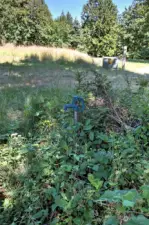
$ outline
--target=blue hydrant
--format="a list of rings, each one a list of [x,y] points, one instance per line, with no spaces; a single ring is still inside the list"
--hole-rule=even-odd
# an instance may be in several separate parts
[[[67,111],[69,109],[73,109],[74,111],[74,122],[77,123],[79,119],[79,113],[82,113],[85,109],[85,105],[84,100],[83,98],[78,96],[74,96],[71,104],[67,104],[64,106],[64,110]]]

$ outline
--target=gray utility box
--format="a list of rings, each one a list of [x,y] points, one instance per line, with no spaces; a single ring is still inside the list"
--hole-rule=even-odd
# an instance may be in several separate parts
[[[118,58],[116,57],[104,57],[103,60],[103,68],[110,69],[118,69]]]

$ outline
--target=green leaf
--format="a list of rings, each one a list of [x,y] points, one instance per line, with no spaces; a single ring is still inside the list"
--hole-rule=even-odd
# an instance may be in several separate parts
[[[99,201],[106,201],[111,203],[112,202],[122,202],[120,201],[124,198],[122,197],[129,191],[123,190],[119,190],[109,191],[110,190],[106,191],[105,192],[100,198]]]
[[[20,151],[20,154],[24,155],[22,154],[26,154],[30,151],[26,148],[22,148]]]
[[[116,206],[116,211],[118,211],[120,213],[124,214],[126,211],[127,210],[126,207],[123,206],[119,204]]]
[[[124,200],[135,201],[139,198],[140,198],[140,197],[137,191],[135,190],[130,190],[132,191],[128,191],[123,197]]]
[[[88,125],[84,127],[85,132],[86,131],[90,131],[93,127],[92,125]]]
[[[39,219],[43,217],[44,215],[44,217],[48,215],[48,211],[46,210],[41,210],[34,215],[33,216],[34,219]]]
[[[149,200],[149,186],[146,185],[141,187],[142,193],[143,198]]]
[[[100,133],[98,136],[98,138],[99,138],[104,141],[107,142],[109,141],[109,137],[105,134],[104,133]]]
[[[81,219],[80,218],[76,218],[74,219],[73,220],[74,224],[79,225],[83,224],[81,223]]]
[[[67,165],[66,164],[65,169],[67,172],[71,172],[72,168],[72,165]]]
[[[69,149],[69,148],[66,142],[64,141],[61,142],[61,146],[64,150],[68,151]]]
[[[91,121],[89,118],[87,121],[86,119],[85,126],[86,126],[90,125]]]
[[[55,205],[54,203],[52,206],[52,212],[54,212],[57,207],[56,203]]]
[[[59,207],[63,209],[65,209],[68,204],[69,203],[65,200],[61,198],[59,197],[61,196],[57,196],[55,199],[55,203],[57,207]]]
[[[123,206],[128,207],[134,207],[134,206],[136,203],[136,201],[141,199],[141,197],[137,191],[135,190],[130,190],[132,191],[128,191],[128,193],[126,193],[123,197]]]
[[[119,225],[119,222],[117,218],[115,217],[117,216],[112,216],[110,217],[105,221],[103,225]]]
[[[72,168],[72,165],[70,164],[66,165],[63,165],[61,166],[61,170],[65,172],[66,171],[67,172],[71,172]]]
[[[102,150],[94,154],[95,159],[99,161],[100,163],[104,164],[108,164],[110,160],[114,159],[113,158],[113,154],[111,152],[107,152],[104,150]]]
[[[91,175],[93,174],[88,174],[88,179],[90,182],[92,186],[96,188],[96,190],[98,190],[102,187],[103,183],[104,182],[98,179],[93,177],[95,176]]]
[[[149,219],[146,218],[142,215],[141,215],[137,217],[133,217],[127,222],[123,224],[125,225],[148,225],[149,223]]]
[[[79,154],[81,155],[73,154],[72,155],[74,158],[75,159],[78,161],[82,158],[84,158],[84,155],[82,154],[83,155]]]
[[[56,217],[51,223],[50,221],[50,225],[57,225],[57,224],[59,221],[58,217],[57,219]]]
[[[126,200],[123,201],[123,206],[128,207],[134,207],[135,203],[135,202],[130,201]]]
[[[137,200],[140,200],[141,198],[139,194],[136,190],[116,190],[112,191],[107,191],[100,197],[99,201],[103,201],[114,202],[119,203],[117,202],[122,202],[123,204],[123,206],[128,207],[133,207]]]
[[[10,207],[12,203],[10,199],[6,198],[5,199],[3,203],[3,207],[6,208]]]
[[[56,189],[52,187],[53,188],[47,188],[45,191],[46,197],[49,198],[52,196],[55,198],[57,194],[57,193]]]
[[[63,192],[62,191],[61,196],[62,196],[64,200],[68,201],[68,199],[65,193]]]
[[[94,139],[94,132],[91,131],[89,135],[90,140],[93,141]]]
[[[99,166],[98,165],[94,165],[92,169],[97,172],[99,170]]]

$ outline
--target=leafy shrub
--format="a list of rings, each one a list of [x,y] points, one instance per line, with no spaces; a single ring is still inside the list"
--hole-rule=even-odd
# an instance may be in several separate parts
[[[133,52],[129,53],[129,58],[136,59],[145,59],[143,60],[148,59],[149,59],[149,48],[141,48],[141,50],[136,51],[138,52]]]

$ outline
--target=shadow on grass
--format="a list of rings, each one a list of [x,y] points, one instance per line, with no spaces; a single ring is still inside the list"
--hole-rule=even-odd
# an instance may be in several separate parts
[[[90,59],[92,58],[86,59],[79,57],[73,59],[74,61],[67,59],[63,56],[61,56],[57,59],[55,59],[50,55],[45,53],[40,56],[34,54],[27,56],[22,60],[18,62],[0,64],[0,89],[5,88],[10,88],[23,87],[25,86],[33,88],[36,87],[46,87],[44,86],[53,87],[62,87],[69,86],[73,88],[75,84],[75,75],[77,70],[85,71],[89,72],[95,70],[99,70],[99,74],[100,73],[106,74],[113,82],[121,84],[122,80],[118,78],[122,78],[125,76],[127,79],[130,78],[135,80],[137,78],[145,79],[149,79],[149,74],[145,74],[143,75],[139,73],[127,71],[127,70],[124,71],[120,69],[113,71],[104,69],[98,65],[97,60],[95,65],[94,60]]]
[[[57,66],[61,65],[65,67],[66,66],[68,66],[71,70],[71,67],[77,67],[86,68],[90,68],[91,66],[95,66],[94,61],[90,59],[90,60],[87,61],[83,59],[80,57],[74,58],[73,60],[71,59],[66,59],[66,57],[62,56],[61,56],[56,59],[55,60],[52,56],[45,53],[44,55],[43,53],[41,57],[36,54],[33,54],[29,56],[26,56],[25,59],[21,60],[21,63],[29,65],[33,65],[35,63],[40,64],[38,65],[47,64],[48,62],[49,66],[52,66],[52,64]]]
[[[64,87],[65,85],[69,86],[73,89],[75,82],[75,71],[80,70],[78,69],[84,70],[88,70],[91,68],[95,68],[95,65],[89,63],[84,61],[80,58],[73,62],[65,59],[64,57],[60,57],[59,59],[55,60],[54,61],[52,57],[45,55],[43,55],[41,59],[36,55],[29,55],[31,56],[27,56],[22,60],[18,62],[0,64],[0,89],[2,88],[11,87],[9,88],[17,87],[21,87],[25,86],[34,87],[47,86],[51,87],[55,86]]]

